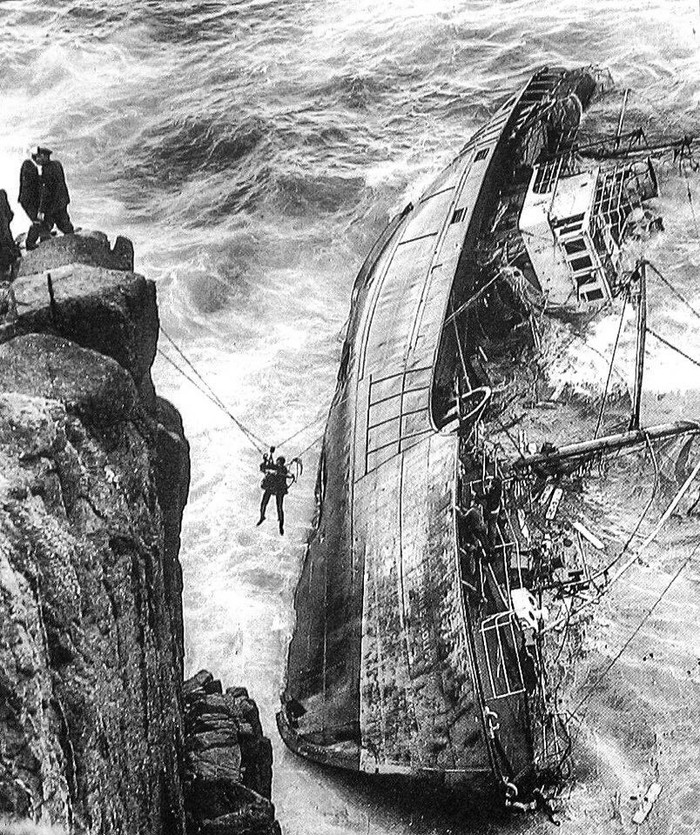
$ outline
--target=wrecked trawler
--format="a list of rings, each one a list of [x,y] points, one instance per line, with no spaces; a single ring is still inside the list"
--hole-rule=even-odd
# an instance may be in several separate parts
[[[613,565],[619,568],[630,543],[586,486],[592,464],[609,455],[630,471],[641,466],[641,453],[658,445],[682,445],[686,463],[700,426],[688,421],[641,428],[640,405],[644,353],[645,263],[625,264],[625,237],[649,234],[662,225],[649,206],[659,189],[652,159],[639,145],[639,133],[618,133],[585,156],[576,145],[577,129],[600,81],[597,70],[542,69],[521,92],[508,100],[419,198],[392,221],[362,267],[353,290],[351,315],[318,471],[317,512],[295,598],[296,618],[278,727],[291,750],[318,762],[373,774],[397,774],[437,778],[479,794],[499,790],[509,804],[528,803],[559,776],[570,748],[553,678],[562,623],[568,626],[602,589]],[[562,330],[595,316],[616,299],[632,300],[638,310],[637,384],[623,426],[601,433],[602,406],[596,430],[548,383],[544,358],[553,325]],[[574,426],[582,424],[591,436],[581,442]]]

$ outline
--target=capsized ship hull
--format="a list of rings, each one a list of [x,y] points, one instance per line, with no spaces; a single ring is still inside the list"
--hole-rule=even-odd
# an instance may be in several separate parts
[[[521,617],[515,616],[509,576],[515,537],[505,536],[505,523],[497,508],[492,523],[470,528],[470,492],[495,505],[503,474],[471,418],[481,416],[489,396],[487,358],[463,329],[482,327],[469,313],[483,276],[480,247],[494,231],[499,196],[528,181],[536,160],[567,146],[597,85],[591,72],[543,69],[471,139],[416,203],[393,220],[361,269],[353,291],[351,314],[334,400],[330,410],[317,481],[317,512],[295,597],[296,624],[289,650],[286,687],[277,726],[290,749],[318,762],[374,774],[441,775],[481,793],[497,784],[512,796],[548,763],[537,760],[543,732],[532,725],[542,699],[541,682],[529,651]],[[489,297],[496,332],[503,317],[498,296]],[[586,304],[587,281],[578,296]]]

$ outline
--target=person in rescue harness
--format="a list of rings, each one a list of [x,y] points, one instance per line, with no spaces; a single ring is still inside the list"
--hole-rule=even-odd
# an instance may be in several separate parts
[[[274,447],[270,447],[270,452],[263,455],[263,459],[260,465],[260,470],[265,474],[260,484],[263,492],[260,508],[260,518],[256,525],[260,526],[266,517],[265,513],[270,499],[274,494],[276,501],[277,514],[280,535],[284,535],[284,512],[283,505],[284,497],[287,493],[289,484],[294,480],[286,466],[286,459],[282,455],[273,461]]]

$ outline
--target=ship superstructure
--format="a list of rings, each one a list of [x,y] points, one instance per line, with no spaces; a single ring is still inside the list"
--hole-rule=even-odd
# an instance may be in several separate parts
[[[651,161],[598,162],[581,158],[574,143],[580,120],[597,87],[593,70],[544,69],[501,107],[419,199],[392,221],[361,269],[353,291],[351,315],[318,474],[316,518],[295,597],[296,625],[289,651],[286,688],[277,724],[286,743],[295,751],[320,762],[375,774],[437,775],[481,793],[498,786],[510,800],[525,796],[558,770],[566,754],[565,733],[548,689],[546,624],[552,588],[579,591],[595,580],[590,549],[622,546],[600,543],[578,478],[582,465],[607,452],[698,434],[696,423],[676,424],[641,432],[638,425],[581,451],[564,447],[573,421],[565,404],[558,413],[559,427],[544,433],[540,401],[547,393],[534,357],[544,334],[542,311],[567,317],[589,315],[618,295],[637,293],[640,268],[625,270],[624,236],[659,224],[647,205],[658,189]],[[520,409],[516,430],[510,417]]]

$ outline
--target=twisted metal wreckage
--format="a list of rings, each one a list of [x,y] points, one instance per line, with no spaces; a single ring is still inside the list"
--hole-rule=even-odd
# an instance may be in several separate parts
[[[598,70],[543,69],[507,101],[420,197],[391,222],[363,265],[354,287],[348,332],[326,430],[317,483],[317,512],[295,598],[296,626],[289,650],[286,688],[277,724],[288,747],[312,760],[374,774],[403,774],[442,779],[480,794],[498,788],[509,805],[530,806],[560,779],[571,747],[559,695],[576,641],[573,627],[641,552],[630,545],[658,495],[667,461],[674,467],[675,496],[644,549],[680,502],[688,503],[697,473],[699,423],[688,420],[644,428],[640,414],[646,332],[646,284],[654,268],[642,259],[629,260],[627,241],[650,237],[663,224],[650,207],[659,190],[654,160],[665,154],[687,159],[693,140],[651,144],[639,130],[623,133],[624,105],[615,135],[583,146],[576,141],[581,116],[606,79]],[[630,399],[609,397],[612,364],[597,412],[552,372],[565,350],[600,313],[633,302],[637,311],[636,383]],[[624,481],[652,469],[652,494],[630,496]],[[617,499],[639,518],[635,530],[623,534],[613,507]],[[615,413],[615,431],[602,434],[606,409]],[[587,434],[575,443],[574,427]]]

